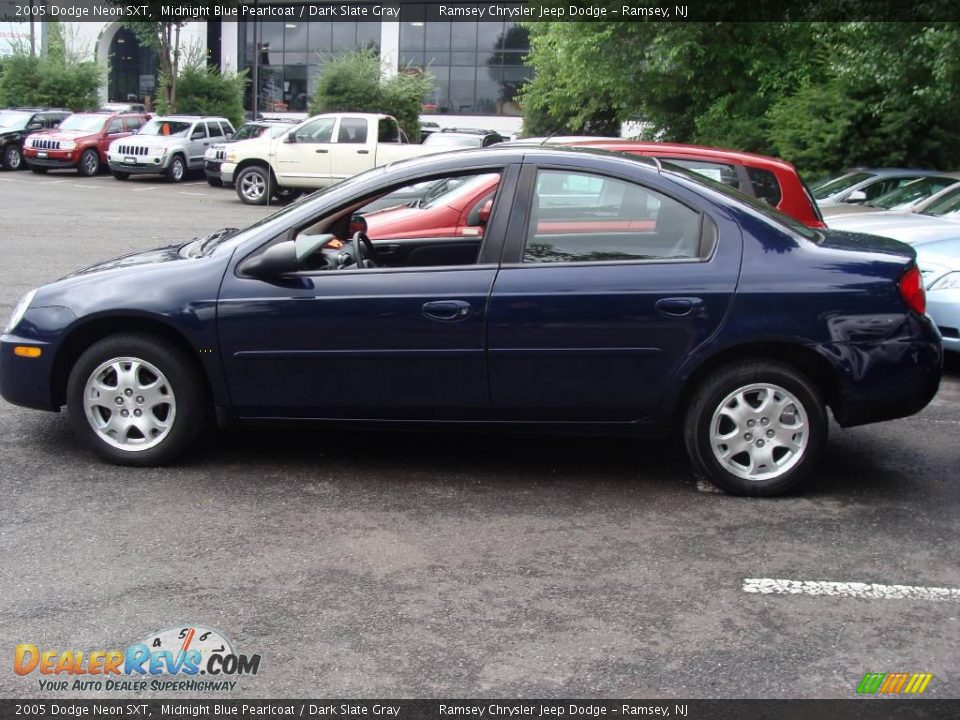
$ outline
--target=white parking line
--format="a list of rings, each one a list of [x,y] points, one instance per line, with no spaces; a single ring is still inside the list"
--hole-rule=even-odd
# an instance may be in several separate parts
[[[150,191],[158,189],[155,185],[154,187],[148,187],[138,188],[131,191],[134,192]]]
[[[205,196],[208,194],[204,193],[198,193],[182,191],[181,190],[180,194],[196,196]]]
[[[16,182],[16,180],[11,178],[0,178],[0,180],[8,182]]]
[[[750,593],[845,597],[863,599],[900,599],[938,601],[960,601],[960,588],[912,586],[908,585],[889,585],[873,583],[816,581],[762,578],[746,578],[743,582],[742,591]]]
[[[54,185],[55,184],[61,184],[66,183],[71,181],[65,179],[63,180],[49,181],[42,184]]]

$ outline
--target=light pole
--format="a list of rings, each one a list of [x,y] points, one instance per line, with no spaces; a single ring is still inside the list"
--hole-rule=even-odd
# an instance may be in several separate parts
[[[257,11],[258,5],[258,0],[254,0],[253,41],[254,54],[252,72],[252,80],[253,88],[252,92],[253,110],[253,120],[258,120],[259,100],[259,66],[260,58],[259,27],[258,15]]]

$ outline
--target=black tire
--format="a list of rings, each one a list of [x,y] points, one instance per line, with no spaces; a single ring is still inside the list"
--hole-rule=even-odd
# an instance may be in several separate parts
[[[67,402],[69,418],[74,429],[101,458],[116,464],[138,466],[155,466],[168,464],[178,459],[196,440],[203,429],[207,406],[207,395],[202,381],[190,358],[181,350],[151,335],[126,333],[107,337],[95,343],[82,354],[72,368],[67,385]],[[93,425],[84,406],[87,382],[104,363],[121,358],[148,363],[165,376],[164,386],[173,397],[175,411],[169,428],[152,447],[137,450],[135,444],[126,450],[109,443]],[[139,409],[136,403],[145,399],[134,393],[129,397],[118,388],[117,395],[123,402],[120,407],[125,408],[129,405],[134,413]],[[116,398],[109,397],[106,390],[102,398],[111,408],[110,421]],[[126,437],[139,432],[126,432]],[[130,423],[137,421],[119,420]]]
[[[24,169],[25,164],[21,150],[16,144],[9,144],[3,149],[0,161],[4,169],[14,171]]]
[[[183,182],[187,173],[187,165],[182,155],[176,154],[171,159],[170,164],[163,174],[168,181],[175,183]]]
[[[274,191],[273,196],[280,202],[285,204],[291,202],[299,197],[302,193],[302,191],[296,188],[278,187]]]
[[[223,187],[223,181],[219,178],[208,176],[207,179],[208,184],[213,187]]]
[[[254,205],[266,205],[271,197],[267,189],[272,183],[271,171],[261,166],[250,166],[243,169],[236,177],[235,183],[237,195],[243,203]]]
[[[130,173],[116,170],[112,170],[111,173],[113,177],[117,180],[124,181],[128,180],[130,176]]]
[[[49,168],[35,165],[30,165],[30,169],[33,173],[40,174],[46,174]]]
[[[101,169],[101,162],[99,152],[94,148],[88,148],[81,155],[77,168],[80,175],[86,177],[92,177],[98,175]]]
[[[825,404],[817,387],[804,375],[785,363],[762,359],[747,359],[740,362],[717,369],[699,385],[688,405],[684,421],[684,442],[696,474],[707,479],[728,493],[747,496],[772,496],[786,493],[801,484],[818,462],[827,438],[828,420]],[[725,405],[725,400],[739,390],[765,384],[778,388],[793,396],[800,407],[797,412],[790,412],[795,403],[788,401],[777,418],[748,406],[742,425],[738,426],[721,412],[718,416],[717,425],[724,435],[736,431],[730,440],[746,447],[742,452],[729,455],[724,459],[727,464],[747,475],[755,460],[748,460],[755,452],[759,456],[765,452],[757,447],[765,447],[772,463],[783,464],[786,470],[757,461],[758,477],[742,477],[722,463],[717,453],[735,453],[736,445],[719,443],[716,454],[710,439],[714,416],[723,407],[738,409],[739,401],[733,400],[734,405]],[[786,446],[781,445],[786,436],[792,443],[803,437],[805,444],[794,460]],[[798,418],[803,414],[807,415],[803,433],[793,430],[792,424],[780,425],[782,419]],[[771,396],[782,401],[784,397],[774,391]],[[751,392],[744,398],[762,397]],[[774,431],[773,440],[765,436]]]

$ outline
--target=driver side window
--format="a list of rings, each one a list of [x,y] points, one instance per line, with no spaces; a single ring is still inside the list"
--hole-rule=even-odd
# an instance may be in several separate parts
[[[296,130],[294,136],[297,143],[327,143],[331,142],[335,123],[335,119],[331,118],[322,118],[305,125]]]
[[[492,208],[501,180],[501,171],[437,177],[419,181],[397,188],[352,210],[348,209],[316,220],[298,231],[297,240],[304,246],[316,246],[304,269],[332,271],[356,269],[357,248],[365,268],[383,268],[437,267],[471,265],[477,263]]]

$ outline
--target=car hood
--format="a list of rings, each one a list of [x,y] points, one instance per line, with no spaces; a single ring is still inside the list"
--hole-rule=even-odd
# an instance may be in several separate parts
[[[82,130],[66,130],[52,129],[50,130],[42,131],[31,133],[30,137],[40,136],[46,139],[61,140],[75,140],[88,137],[95,137],[99,133]]]
[[[910,243],[914,243],[960,236],[960,222],[916,213],[903,213],[884,212],[862,216],[830,217],[828,222],[829,228],[881,235]]]
[[[185,259],[178,253],[183,243],[129,254],[98,263],[66,275],[62,280],[113,270],[143,265],[154,265],[176,261]]]
[[[151,146],[171,146],[180,144],[188,140],[183,137],[156,135],[132,135],[121,139],[126,144],[131,144]]]
[[[0,129],[0,138],[9,136],[22,135],[27,131],[21,130],[10,129],[6,130]]]

